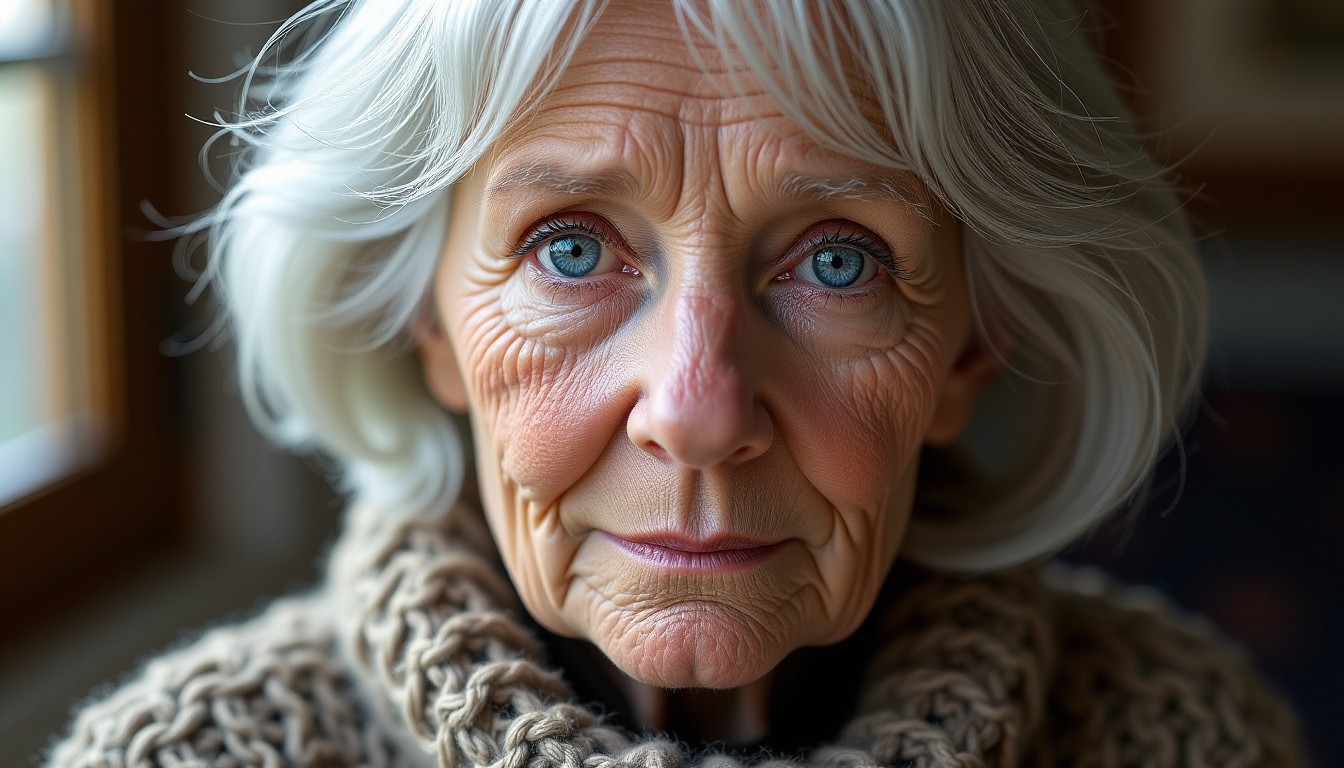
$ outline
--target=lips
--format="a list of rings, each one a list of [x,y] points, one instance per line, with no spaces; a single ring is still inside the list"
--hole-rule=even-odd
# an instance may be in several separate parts
[[[772,542],[751,537],[723,534],[704,539],[693,539],[673,533],[658,533],[629,537],[608,534],[609,538],[619,547],[634,558],[661,569],[681,571],[730,571],[744,569],[765,561],[783,546],[783,541]]]

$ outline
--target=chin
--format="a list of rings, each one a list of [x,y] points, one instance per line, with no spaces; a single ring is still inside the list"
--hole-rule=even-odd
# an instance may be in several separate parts
[[[642,683],[660,688],[679,689],[688,688],[729,689],[747,685],[768,674],[795,647],[781,638],[778,631],[768,631],[760,620],[723,605],[705,601],[691,601],[659,609],[618,624],[619,632],[591,638],[623,673]]]

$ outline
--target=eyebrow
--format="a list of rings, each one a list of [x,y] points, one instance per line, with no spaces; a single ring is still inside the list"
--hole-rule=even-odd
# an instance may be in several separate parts
[[[902,204],[924,218],[931,218],[931,201],[927,189],[910,173],[893,173],[888,175],[858,174],[829,178],[789,172],[774,185],[780,197],[822,200],[884,201]],[[543,190],[571,195],[586,195],[622,199],[638,198],[641,186],[632,174],[623,170],[609,170],[575,174],[546,163],[522,165],[504,171],[486,187],[483,198],[486,203],[519,189]]]
[[[539,189],[571,195],[587,195],[620,198],[634,197],[638,194],[639,186],[633,175],[623,170],[602,171],[580,174],[568,173],[550,164],[530,164],[507,170],[490,183],[484,193],[484,201],[488,203],[497,198],[518,189]]]
[[[932,218],[932,208],[930,196],[927,189],[910,173],[894,173],[889,175],[859,174],[833,178],[821,178],[802,174],[792,173],[784,176],[779,185],[780,191],[787,197],[828,200],[879,201],[894,202],[909,208],[924,218]]]

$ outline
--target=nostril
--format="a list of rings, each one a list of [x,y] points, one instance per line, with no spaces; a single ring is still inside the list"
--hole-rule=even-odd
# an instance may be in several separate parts
[[[743,446],[735,451],[727,460],[730,465],[738,465],[750,460],[759,455],[759,452],[752,447],[748,446]]]
[[[769,412],[761,402],[755,402],[751,411],[750,420],[736,436],[740,446],[728,457],[728,464],[737,465],[753,460],[768,451],[774,440],[774,422]]]

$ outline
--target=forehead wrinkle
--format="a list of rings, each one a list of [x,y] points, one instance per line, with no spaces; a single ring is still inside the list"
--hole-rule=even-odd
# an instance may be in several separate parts
[[[727,94],[714,93],[700,94],[675,82],[644,82],[636,78],[622,79],[606,76],[602,79],[580,84],[564,83],[553,90],[534,115],[529,116],[528,124],[544,126],[574,120],[573,113],[588,110],[596,120],[613,112],[634,113],[651,118],[673,118],[686,126],[709,127],[730,127],[773,121],[793,122],[774,101],[763,93]]]

